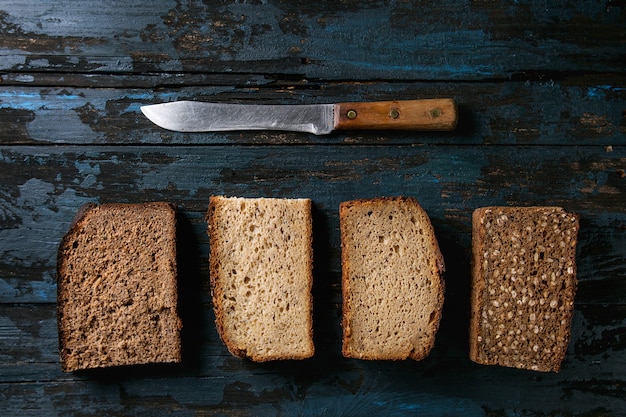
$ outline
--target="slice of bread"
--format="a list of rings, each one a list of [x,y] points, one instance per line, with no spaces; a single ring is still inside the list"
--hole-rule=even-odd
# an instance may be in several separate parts
[[[210,241],[210,274],[213,304],[218,332],[227,349],[234,355],[259,362],[287,359],[304,359],[314,355],[312,316],[312,227],[311,204],[310,199],[232,198],[220,196],[211,196],[209,204],[207,218]]]
[[[340,221],[342,253],[343,335],[342,353],[345,357],[374,360],[397,360],[409,358],[420,360],[427,357],[433,347],[441,316],[444,297],[444,282],[442,278],[444,263],[429,217],[414,198],[392,197],[342,202],[340,206]]]
[[[577,285],[575,255],[579,225],[578,216],[558,207],[487,207],[474,210],[473,221],[472,249],[473,253],[470,337],[470,359],[480,364],[505,366],[547,372],[551,371],[558,372],[568,347],[575,294]]]
[[[86,369],[135,364],[181,362],[181,323],[177,310],[176,217],[174,207],[166,203],[148,203],[144,204],[117,204],[89,205],[82,208],[59,246],[57,269],[58,289],[58,325],[60,345],[60,359],[63,370],[67,372]]]

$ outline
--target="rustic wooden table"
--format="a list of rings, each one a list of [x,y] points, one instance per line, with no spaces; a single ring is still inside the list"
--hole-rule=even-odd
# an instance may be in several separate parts
[[[0,404],[3,416],[134,415],[192,415],[579,416],[626,416],[626,13],[624,1],[438,1],[198,1],[4,0],[0,5]],[[181,298],[186,356],[181,366],[150,366],[64,375],[59,366],[56,321],[56,249],[77,210],[84,203],[160,201],[176,203],[184,217],[181,232]],[[472,210],[485,205],[560,205],[581,215],[578,267],[579,286],[569,349],[560,374],[547,374],[473,364],[468,358],[470,223]],[[230,356],[216,334],[209,292],[204,214],[210,194],[255,197],[310,197],[314,203],[316,356],[310,360],[255,364]],[[340,353],[340,263],[337,205],[347,199],[395,195],[416,196],[432,218],[447,265],[445,306],[436,346],[425,361],[373,362],[343,359]],[[459,128],[450,133],[342,132],[323,137],[285,132],[175,133],[160,129],[141,116],[140,105],[182,99],[251,103],[317,103],[323,102],[451,97],[459,103]]]

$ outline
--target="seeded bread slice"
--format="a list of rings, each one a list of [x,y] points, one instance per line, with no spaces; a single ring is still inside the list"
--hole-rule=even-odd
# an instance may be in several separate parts
[[[444,297],[444,282],[442,278],[444,263],[429,217],[414,198],[394,197],[348,201],[340,204],[340,221],[342,252],[343,338],[342,352],[345,357],[374,360],[424,359],[433,347],[440,320]]]
[[[85,369],[124,365],[181,361],[181,323],[177,310],[176,226],[175,207],[166,203],[120,204],[88,205],[81,209],[60,245],[58,255],[58,325],[60,345],[60,359],[63,370],[67,372]]]
[[[210,274],[213,303],[219,335],[231,354],[259,362],[287,359],[304,359],[314,355],[312,319],[312,228],[311,203],[310,199],[232,198],[214,195],[210,200],[207,216],[210,245]]]
[[[567,349],[570,337],[570,329],[577,283],[575,256],[579,225],[578,216],[558,207],[486,207],[475,210],[473,214],[473,262],[472,307],[470,329],[470,359],[480,364],[505,366],[546,372],[559,371]]]

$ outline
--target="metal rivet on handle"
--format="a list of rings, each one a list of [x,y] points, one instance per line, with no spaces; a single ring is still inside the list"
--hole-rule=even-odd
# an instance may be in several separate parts
[[[389,113],[389,117],[393,119],[397,119],[400,115],[400,114],[399,110],[394,108],[395,109],[391,109]]]
[[[355,119],[357,116],[357,112],[354,110],[348,110],[346,114],[346,116],[350,119]]]
[[[432,117],[437,117],[441,116],[441,109],[437,108],[432,108],[434,109],[431,109],[430,113]]]

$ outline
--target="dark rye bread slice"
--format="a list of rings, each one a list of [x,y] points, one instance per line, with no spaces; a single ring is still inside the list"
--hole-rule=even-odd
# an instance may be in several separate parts
[[[148,203],[144,204],[119,204],[87,205],[81,209],[59,247],[57,268],[58,290],[58,326],[62,369],[67,372],[86,369],[135,364],[181,362],[181,323],[177,310],[176,217],[174,207],[166,203]]]
[[[577,285],[575,255],[579,225],[578,216],[558,207],[486,207],[475,210],[473,214],[473,277],[471,301],[472,307],[470,329],[470,358],[480,364],[505,366],[547,372],[551,371],[558,372],[568,347],[575,294]]]
[[[342,253],[343,335],[342,353],[346,357],[373,360],[399,360],[408,358],[420,360],[426,357],[433,347],[440,320],[444,297],[444,282],[442,278],[444,263],[429,217],[414,198],[393,197],[348,201],[340,204],[340,221]]]
[[[214,196],[210,198],[207,218],[210,241],[210,276],[213,302],[218,332],[227,349],[234,355],[260,362],[276,360],[309,358],[314,354],[312,315],[312,230],[311,201],[307,199],[233,198]]]

